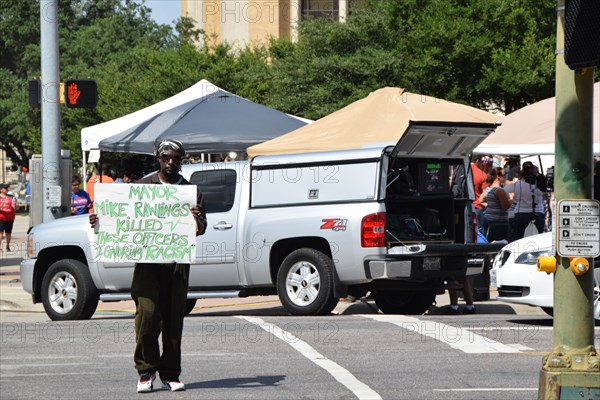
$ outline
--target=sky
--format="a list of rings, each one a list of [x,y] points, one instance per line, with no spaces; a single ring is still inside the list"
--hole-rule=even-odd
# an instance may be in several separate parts
[[[145,5],[152,9],[152,16],[155,21],[161,24],[172,24],[174,20],[178,19],[181,15],[181,0],[146,0]]]

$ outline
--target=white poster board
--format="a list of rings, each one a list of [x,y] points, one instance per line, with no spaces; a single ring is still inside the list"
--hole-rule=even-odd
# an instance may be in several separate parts
[[[99,220],[96,231],[96,247],[99,261],[153,263],[192,263],[196,256],[196,223],[190,210],[196,203],[197,189],[195,185],[131,184],[113,183],[109,184],[97,183],[95,187],[95,196],[94,207]]]

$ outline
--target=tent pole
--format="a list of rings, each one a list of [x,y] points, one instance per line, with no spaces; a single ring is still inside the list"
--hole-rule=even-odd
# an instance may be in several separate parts
[[[87,173],[86,152],[84,149],[82,152],[82,172],[83,176],[82,178],[85,184],[86,181],[87,183]]]

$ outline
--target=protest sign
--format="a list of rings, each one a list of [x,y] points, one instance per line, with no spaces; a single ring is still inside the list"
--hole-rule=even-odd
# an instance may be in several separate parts
[[[196,255],[195,237],[196,223],[190,209],[196,205],[196,185],[132,184],[95,184],[95,208],[98,218],[96,242],[98,261],[113,262],[166,263],[178,262],[192,264]]]

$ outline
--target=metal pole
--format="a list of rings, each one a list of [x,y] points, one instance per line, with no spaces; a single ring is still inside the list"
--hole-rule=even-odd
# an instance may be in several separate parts
[[[42,82],[41,111],[42,149],[42,163],[43,167],[42,182],[42,221],[47,222],[60,217],[60,205],[56,203],[61,201],[61,181],[60,129],[59,64],[58,31],[58,0],[40,0],[41,61]]]
[[[6,182],[5,169],[5,160],[6,154],[5,150],[2,150],[1,157],[2,178],[2,183],[8,183]]]
[[[594,347],[593,286],[593,266],[587,273],[577,276],[570,268],[571,258],[557,256],[557,268],[554,279],[554,314],[553,347],[552,353],[544,357],[542,370],[540,376],[540,399],[554,399],[570,398],[568,392],[572,390],[585,396],[593,388],[600,388],[600,359]],[[565,0],[558,0],[556,78],[555,196],[557,202],[564,199],[592,199],[593,149],[593,68],[586,71],[571,71],[564,62],[564,10]],[[587,259],[592,267],[593,259]]]

